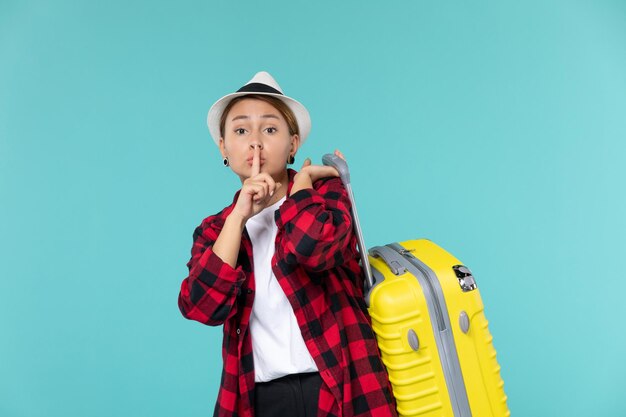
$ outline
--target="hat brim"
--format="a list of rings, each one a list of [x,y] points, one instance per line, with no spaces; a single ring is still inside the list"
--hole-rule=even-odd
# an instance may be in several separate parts
[[[294,115],[298,124],[300,141],[301,146],[304,143],[311,129],[311,121],[309,113],[305,107],[296,100],[284,95],[280,94],[261,92],[237,92],[226,95],[215,102],[210,109],[207,116],[207,125],[213,139],[218,146],[221,137],[220,132],[220,120],[223,112],[230,101],[237,97],[249,95],[264,95],[276,97],[285,103],[290,108]]]

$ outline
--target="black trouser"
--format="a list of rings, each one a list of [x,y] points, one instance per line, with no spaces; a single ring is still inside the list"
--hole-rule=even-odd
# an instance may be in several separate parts
[[[288,375],[268,382],[260,383],[255,383],[255,417],[317,417],[319,393],[322,381],[318,372],[314,373],[305,373]]]

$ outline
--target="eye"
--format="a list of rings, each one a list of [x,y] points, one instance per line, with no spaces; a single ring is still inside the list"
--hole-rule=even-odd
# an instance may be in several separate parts
[[[235,134],[240,135],[241,135],[245,134],[246,130],[243,128],[238,128],[234,130]]]
[[[274,127],[269,127],[265,130],[270,134],[276,133],[277,129]]]

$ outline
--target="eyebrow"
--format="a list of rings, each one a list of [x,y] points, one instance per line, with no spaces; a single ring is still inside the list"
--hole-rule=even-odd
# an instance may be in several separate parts
[[[247,119],[250,117],[246,115],[238,115],[240,116],[236,116],[230,121],[234,121],[242,119]],[[280,118],[276,115],[272,114],[264,114],[266,115],[262,115],[261,118],[271,118],[278,119]]]

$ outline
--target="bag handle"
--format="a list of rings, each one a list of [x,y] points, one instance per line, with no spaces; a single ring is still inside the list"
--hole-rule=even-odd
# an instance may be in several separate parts
[[[366,283],[369,289],[374,286],[372,271],[369,262],[367,248],[365,245],[352,190],[350,182],[350,178],[349,169],[346,161],[334,154],[326,154],[321,158],[324,165],[333,167],[338,171],[341,179],[346,189],[352,208],[351,208],[355,232],[360,253],[362,266],[365,271],[365,275]]]

